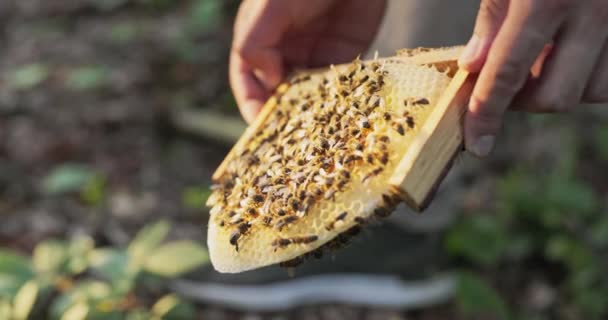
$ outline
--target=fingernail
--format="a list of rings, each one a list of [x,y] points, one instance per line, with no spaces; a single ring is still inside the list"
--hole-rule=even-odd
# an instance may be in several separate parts
[[[469,151],[475,155],[479,157],[484,157],[488,156],[491,152],[494,146],[495,142],[495,137],[491,135],[486,135],[479,138],[470,146]]]
[[[458,62],[460,66],[466,66],[471,63],[475,61],[481,52],[482,48],[482,41],[478,36],[474,34],[469,41],[461,54]]]

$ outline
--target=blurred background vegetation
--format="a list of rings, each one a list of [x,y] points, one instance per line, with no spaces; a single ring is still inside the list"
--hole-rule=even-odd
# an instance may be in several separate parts
[[[349,306],[316,306],[274,315],[243,314],[184,301],[170,291],[166,281],[208,263],[201,229],[206,225],[207,213],[203,207],[208,192],[211,174],[243,126],[228,87],[227,64],[232,24],[238,0],[5,0],[0,3],[0,222],[0,319],[192,319],[256,319],[266,317],[274,319],[472,319],[604,319],[608,314],[608,135],[607,110],[587,106],[569,116],[537,116],[511,115],[498,151],[489,160],[477,163],[478,171],[468,182],[461,218],[445,237],[445,249],[460,272],[457,298],[448,305],[406,313]],[[177,261],[169,267],[157,261]]]

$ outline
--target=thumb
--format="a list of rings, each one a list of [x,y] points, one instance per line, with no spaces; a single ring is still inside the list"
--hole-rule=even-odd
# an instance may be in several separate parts
[[[510,0],[482,0],[480,6],[476,21],[474,32],[471,38],[463,51],[459,61],[459,67],[471,72],[479,72],[485,62],[491,46],[507,15]]]

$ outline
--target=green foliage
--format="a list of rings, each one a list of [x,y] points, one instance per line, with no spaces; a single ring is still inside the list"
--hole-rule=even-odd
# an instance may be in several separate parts
[[[93,207],[99,207],[105,198],[106,192],[106,178],[88,166],[81,164],[68,163],[59,166],[51,170],[42,182],[42,188],[44,192],[50,195],[78,194],[83,202]]]
[[[194,0],[192,6],[191,11],[190,24],[192,29],[196,31],[208,31],[217,27],[223,19],[222,11],[223,7],[221,0]]]
[[[9,79],[9,83],[13,88],[25,90],[30,89],[40,84],[46,80],[49,76],[49,69],[46,65],[39,63],[34,63],[32,64],[26,65],[18,68],[10,75]]]
[[[67,87],[76,90],[89,90],[96,89],[103,86],[109,81],[109,77],[110,73],[106,67],[102,66],[85,66],[72,70],[69,74],[66,83]]]
[[[504,254],[507,248],[508,243],[508,239],[504,225],[494,217],[487,215],[476,215],[455,226],[448,235],[446,241],[446,246],[449,253],[466,257],[477,263],[488,265],[497,263]]]
[[[448,234],[445,240],[445,248],[453,255],[489,273],[501,273],[499,267],[509,264],[523,264],[525,260],[542,258],[556,270],[565,270],[564,280],[558,289],[561,297],[566,297],[567,302],[572,304],[574,312],[587,319],[604,319],[608,314],[608,276],[605,272],[605,250],[608,246],[608,216],[604,213],[607,209],[591,185],[577,176],[579,155],[576,139],[563,139],[563,153],[558,162],[539,171],[521,164],[507,174],[498,184],[497,202],[492,213],[470,213],[463,217]],[[458,295],[459,302],[465,313],[481,305],[495,305],[495,298],[483,302],[484,297],[497,296],[486,289],[481,278],[474,279],[469,275],[460,284]]]
[[[195,310],[192,305],[182,300],[177,296],[173,294],[168,294],[157,301],[151,309],[153,318],[158,319],[172,320],[173,319],[177,320],[182,319],[193,319],[195,316]]]
[[[105,197],[106,193],[106,178],[100,175],[96,175],[86,183],[82,188],[80,194],[82,201],[91,206],[96,207],[101,205]]]
[[[22,286],[15,296],[13,304],[13,311],[12,315],[15,320],[27,319],[31,312],[37,299],[39,290],[39,286],[34,280],[30,280]]]
[[[68,246],[65,242],[53,240],[49,240],[38,244],[34,250],[33,255],[33,266],[38,273],[57,274],[65,267],[68,259]]]
[[[0,296],[0,319],[10,319],[12,312],[12,306],[10,301],[9,298]]]
[[[154,249],[158,247],[168,234],[170,226],[167,221],[161,221],[143,228],[136,236],[127,249],[127,253],[138,266],[141,266]]]
[[[206,251],[192,241],[178,241],[166,244],[160,247],[146,259],[144,269],[149,272],[163,276],[170,277],[175,277],[181,274],[191,271],[197,267],[208,262],[208,256]],[[169,261],[172,263],[167,263]]]
[[[65,164],[53,169],[43,181],[43,188],[46,193],[55,195],[56,194],[61,194],[75,192],[79,192],[88,183],[95,179],[97,174],[94,170],[87,166],[79,164]]]
[[[7,251],[0,250],[0,319],[26,319],[37,307],[37,301],[53,296],[47,310],[35,314],[47,314],[52,319],[64,320],[97,319],[189,319],[194,317],[195,311],[192,305],[171,294],[160,297],[155,303],[147,303],[136,296],[141,290],[146,274],[155,274],[155,281],[176,277],[208,262],[207,251],[192,241],[176,241],[162,244],[171,226],[165,221],[160,221],[141,230],[127,248],[94,248],[93,240],[88,237],[79,237],[70,241],[50,240],[39,243],[34,250],[31,260]],[[58,293],[49,295],[50,291]]]
[[[0,296],[13,296],[23,284],[33,277],[34,273],[30,261],[26,258],[4,250],[0,249]]]
[[[200,210],[205,207],[207,200],[211,194],[211,190],[207,187],[187,187],[182,193],[182,204],[187,208],[191,209]]]
[[[459,307],[465,316],[470,317],[476,316],[491,317],[491,319],[509,319],[509,315],[507,305],[496,290],[488,285],[485,281],[473,273],[461,272],[458,277],[457,290],[457,302]]]
[[[113,248],[94,249],[89,256],[91,268],[94,272],[108,281],[119,291],[124,292],[130,291],[133,287],[138,270],[135,268],[129,266],[129,258],[126,252]]]

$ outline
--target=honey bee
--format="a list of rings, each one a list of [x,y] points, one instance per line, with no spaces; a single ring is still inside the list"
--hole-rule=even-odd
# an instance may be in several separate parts
[[[309,244],[318,240],[318,236],[316,235],[310,235],[308,236],[296,237],[289,239],[293,244]]]
[[[367,161],[369,164],[373,164],[374,162],[374,158],[372,154],[368,154],[367,157]]]
[[[280,239],[275,239],[271,244],[274,249],[275,247],[275,251],[278,248],[282,248],[286,247],[292,243],[293,242],[289,239],[283,238],[278,238]]]
[[[337,223],[344,220],[348,214],[348,212],[343,212],[335,218],[333,222],[329,223],[326,227],[326,230],[329,231],[333,230],[335,227],[336,223]]]
[[[279,230],[280,231],[287,225],[288,225],[298,220],[298,217],[296,216],[288,216],[278,221],[275,225],[275,229]]]
[[[280,263],[279,266],[285,268],[292,268],[296,267],[300,265],[304,262],[304,257],[303,259],[302,255],[291,260]]]
[[[231,233],[229,241],[231,245],[235,246],[235,249],[238,253],[239,249],[238,244],[238,240],[250,229],[251,225],[248,223],[242,223]]]
[[[394,201],[393,197],[389,196],[390,195],[383,194],[382,197],[385,204],[391,206],[395,205],[395,201]]]
[[[369,174],[365,177],[364,176],[363,182],[365,182],[369,179],[378,175],[385,169],[382,168],[378,168],[374,170]]]
[[[406,120],[406,122],[408,126],[410,129],[414,128],[415,124],[414,119],[410,114],[410,113],[406,111],[403,116]]]
[[[272,222],[273,218],[270,216],[264,216],[262,220],[263,224],[267,226],[271,226],[270,225]]]
[[[393,126],[394,129],[402,136],[406,135],[405,134],[405,130],[403,126],[404,125],[402,125],[398,123],[394,123]]]
[[[258,215],[258,213],[256,209],[254,208],[249,208],[247,211],[248,214],[253,217],[257,217]]]
[[[391,213],[391,211],[386,208],[382,207],[381,207],[374,209],[374,215],[381,218],[385,218],[389,216]]]
[[[380,160],[383,165],[387,165],[389,161],[389,156],[388,152],[384,152],[381,157]]]
[[[413,103],[415,104],[420,105],[426,105],[430,104],[429,100],[425,98],[422,98],[417,100]]]
[[[365,218],[358,216],[354,218],[354,221],[359,224],[364,224],[368,221]]]
[[[349,179],[351,178],[351,176],[350,172],[346,170],[343,170],[342,169],[341,174],[344,178]]]

